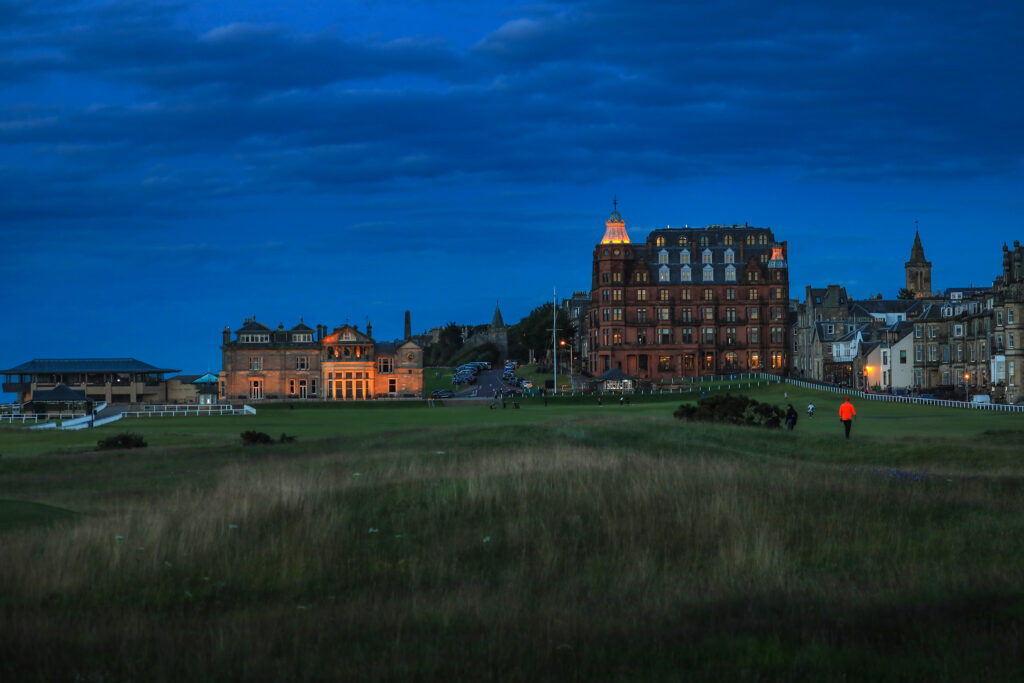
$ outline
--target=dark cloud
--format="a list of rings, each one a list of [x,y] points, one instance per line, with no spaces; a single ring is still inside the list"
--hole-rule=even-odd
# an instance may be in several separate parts
[[[442,33],[426,38],[385,39],[343,35],[338,29],[306,35],[283,25],[229,24],[200,32],[179,21],[182,7],[172,4],[54,5],[43,11],[23,2],[0,5],[0,20],[23,28],[0,44],[0,78],[22,81],[58,76],[81,79],[79,104],[42,107],[9,106],[0,113],[0,145],[35,145],[35,157],[87,170],[94,181],[120,182],[123,193],[145,203],[154,177],[188,175],[197,182],[163,182],[162,191],[182,193],[182,198],[273,192],[294,185],[323,190],[384,184],[399,177],[431,181],[469,173],[511,182],[599,182],[611,164],[626,174],[658,181],[741,169],[790,168],[816,177],[957,177],[1005,171],[1019,165],[1022,151],[1015,114],[1020,105],[1021,60],[1016,58],[1022,22],[1011,4],[869,3],[838,11],[813,3],[658,3],[581,2],[526,8],[466,50],[455,50]],[[102,82],[131,94],[131,103],[91,101],[89,82]],[[50,205],[80,202],[75,189],[96,190],[53,178]],[[6,211],[28,216],[35,204],[17,202]]]

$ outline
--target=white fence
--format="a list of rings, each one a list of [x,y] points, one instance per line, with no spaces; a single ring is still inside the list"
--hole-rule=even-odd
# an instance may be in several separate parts
[[[933,399],[885,394],[878,394],[853,390],[849,388],[830,386],[802,380],[786,379],[786,383],[809,389],[848,395],[856,395],[859,399],[863,399],[887,402],[926,405],[955,408],[1007,412],[1024,412],[1024,405],[1013,405],[989,403],[980,403],[949,400]]]
[[[256,414],[256,410],[250,406],[244,404],[240,409],[228,404],[204,405],[184,404],[186,405],[170,404],[168,405],[145,405],[141,411],[125,411],[120,414],[127,417],[164,417],[187,416],[238,415]]]

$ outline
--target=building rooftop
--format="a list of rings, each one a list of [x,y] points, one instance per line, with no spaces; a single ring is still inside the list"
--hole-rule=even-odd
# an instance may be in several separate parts
[[[132,373],[159,374],[179,372],[178,369],[159,368],[133,358],[68,358],[64,359],[35,359],[12,368],[5,370],[0,370],[2,374],[27,374],[66,373]]]

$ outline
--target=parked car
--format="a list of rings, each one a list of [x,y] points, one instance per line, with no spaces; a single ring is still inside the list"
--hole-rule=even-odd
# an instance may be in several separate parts
[[[454,396],[454,392],[450,390],[444,389],[438,389],[440,390],[435,390],[430,394],[430,398],[435,399],[441,399],[450,398]]]

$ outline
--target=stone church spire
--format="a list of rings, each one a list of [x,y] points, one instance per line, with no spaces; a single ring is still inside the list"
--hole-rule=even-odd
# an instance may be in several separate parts
[[[932,297],[931,270],[931,263],[926,260],[916,221],[915,222],[915,236],[911,251],[910,260],[905,263],[906,283],[906,289],[911,290],[919,297]]]
[[[505,326],[503,320],[498,303],[496,301],[496,307],[494,315],[492,320],[491,327],[494,328],[501,328]]]

